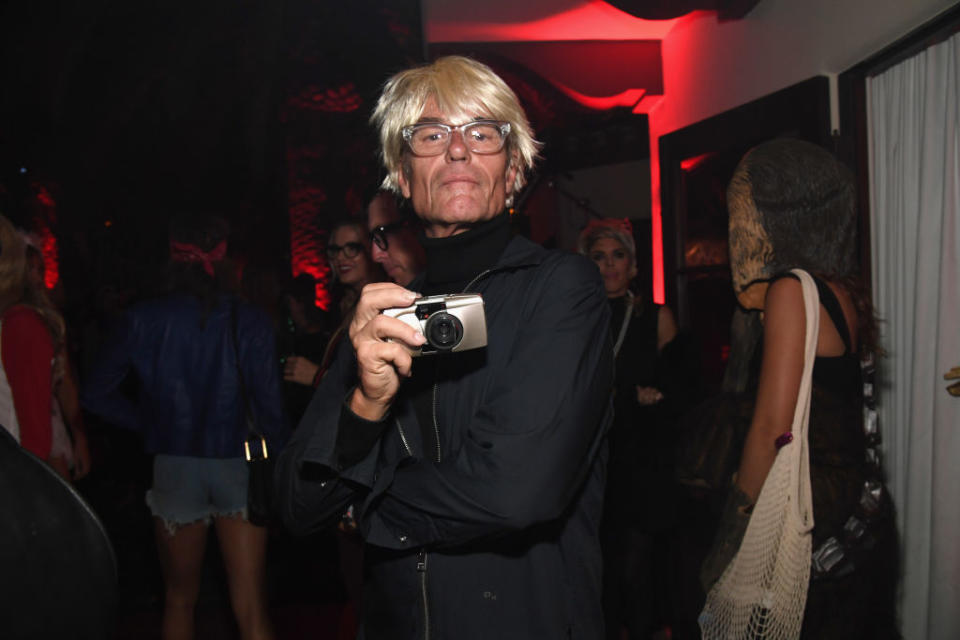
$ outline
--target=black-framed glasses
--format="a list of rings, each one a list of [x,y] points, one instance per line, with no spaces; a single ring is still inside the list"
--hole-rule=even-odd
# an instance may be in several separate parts
[[[378,226],[370,231],[371,236],[374,243],[380,250],[387,251],[389,247],[389,235],[405,227],[410,223],[406,220],[398,221]]]
[[[341,246],[334,244],[327,244],[326,253],[330,260],[336,259],[337,256],[342,252],[346,258],[353,258],[361,254],[365,248],[363,244],[358,242],[348,242]]]
[[[502,150],[511,129],[510,123],[491,120],[476,120],[459,125],[429,122],[411,125],[403,128],[401,132],[412,153],[419,156],[435,156],[444,153],[448,148],[454,131],[458,131],[470,152],[480,154],[495,154]]]

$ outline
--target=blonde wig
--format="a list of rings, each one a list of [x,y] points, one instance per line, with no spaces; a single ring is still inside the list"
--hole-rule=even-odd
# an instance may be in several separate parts
[[[382,187],[399,193],[398,175],[402,169],[406,146],[401,129],[417,122],[429,101],[434,100],[438,108],[449,118],[451,124],[460,124],[477,117],[482,117],[507,122],[512,126],[507,141],[507,151],[511,165],[518,168],[512,189],[515,194],[525,184],[525,173],[532,168],[538,156],[539,143],[533,137],[533,132],[517,97],[507,84],[486,65],[462,56],[440,57],[433,63],[408,69],[393,76],[386,83],[371,118],[371,122],[379,131],[382,161],[387,171]]]

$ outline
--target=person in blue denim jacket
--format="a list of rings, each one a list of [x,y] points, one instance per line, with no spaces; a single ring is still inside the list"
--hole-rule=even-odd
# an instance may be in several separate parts
[[[225,293],[217,280],[217,264],[225,258],[227,228],[221,220],[193,221],[171,228],[168,294],[131,307],[103,348],[85,384],[82,398],[84,407],[111,423],[139,431],[147,452],[154,455],[153,483],[145,498],[152,512],[165,589],[162,638],[192,637],[194,612],[199,590],[203,555],[209,526],[213,522],[226,567],[232,606],[243,638],[274,638],[268,615],[264,584],[267,529],[247,521],[248,466],[244,457],[244,443],[248,436],[241,385],[245,386],[251,408],[270,451],[279,452],[288,434],[283,408],[273,328],[265,314]],[[121,383],[131,374],[137,377],[139,390],[135,401],[121,393]]]

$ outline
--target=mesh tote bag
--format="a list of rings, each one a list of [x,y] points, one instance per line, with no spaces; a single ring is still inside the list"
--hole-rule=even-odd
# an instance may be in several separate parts
[[[810,575],[812,532],[814,522],[809,471],[808,428],[813,369],[819,328],[819,296],[812,277],[804,270],[792,269],[802,284],[806,321],[804,368],[792,425],[793,441],[780,448],[762,488],[746,529],[740,548],[717,582],[709,591],[699,621],[704,640],[794,640],[800,636]]]

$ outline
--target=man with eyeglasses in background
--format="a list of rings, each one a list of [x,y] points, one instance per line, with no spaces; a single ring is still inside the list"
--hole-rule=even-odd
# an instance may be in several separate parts
[[[465,57],[444,57],[428,65],[400,72],[387,82],[371,120],[379,127],[387,188],[408,198],[423,227],[426,270],[406,286],[380,282],[364,288],[348,333],[289,446],[280,454],[276,476],[280,509],[287,527],[304,533],[329,524],[352,503],[366,554],[359,638],[367,640],[603,639],[601,561],[598,532],[602,504],[613,367],[608,305],[597,269],[588,259],[568,252],[550,251],[512,234],[507,208],[537,156],[537,144],[516,95],[489,67]],[[414,304],[418,297],[462,293],[481,294],[485,303],[486,347],[412,357],[425,343],[424,333],[382,311]]]
[[[394,193],[379,190],[367,207],[367,225],[372,241],[372,256],[375,261],[381,264],[388,277],[396,283],[405,287],[423,270],[425,261],[424,251],[417,239],[415,222],[405,218],[400,211]]]

